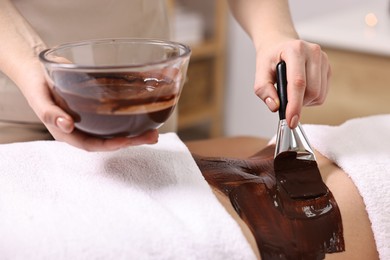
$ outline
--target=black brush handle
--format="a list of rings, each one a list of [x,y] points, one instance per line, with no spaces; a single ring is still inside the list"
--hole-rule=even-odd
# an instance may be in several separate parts
[[[283,60],[277,64],[276,69],[277,90],[278,95],[280,100],[279,115],[280,120],[286,119],[286,109],[288,100],[287,99],[287,77],[286,70],[287,72],[286,64]]]

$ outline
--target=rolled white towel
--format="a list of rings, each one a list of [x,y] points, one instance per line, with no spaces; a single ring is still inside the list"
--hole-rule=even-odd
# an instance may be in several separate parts
[[[378,115],[369,117],[361,118],[350,120],[339,126],[313,125],[304,125],[304,129],[313,147],[326,157],[333,161],[348,174],[356,186],[364,200],[374,235],[380,259],[390,259],[390,115]]]

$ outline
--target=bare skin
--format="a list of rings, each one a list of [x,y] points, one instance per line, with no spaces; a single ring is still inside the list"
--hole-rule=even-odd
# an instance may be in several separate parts
[[[339,206],[343,222],[345,244],[346,248],[345,252],[326,255],[326,259],[379,259],[379,258],[371,228],[371,224],[367,214],[363,200],[352,181],[347,174],[331,161],[324,157],[320,153],[316,152],[317,161],[321,174],[323,180],[326,184],[333,194]],[[267,140],[251,137],[236,137],[234,138],[223,138],[201,141],[188,142],[187,145],[191,152],[202,156],[219,157],[247,158],[264,148],[267,144]],[[228,198],[219,192],[214,190],[214,192],[221,203],[237,222],[240,226],[244,234],[258,258],[260,259],[260,255],[255,242],[254,238],[246,225],[240,218],[234,210]]]

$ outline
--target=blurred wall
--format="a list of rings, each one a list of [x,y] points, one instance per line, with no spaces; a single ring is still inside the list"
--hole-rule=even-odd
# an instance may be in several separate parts
[[[226,80],[227,84],[225,103],[225,133],[227,136],[248,135],[269,138],[273,136],[276,132],[278,120],[278,114],[270,112],[260,99],[255,96],[253,88],[255,71],[255,51],[249,38],[237,23],[230,15],[228,27],[228,53],[227,76]],[[330,0],[326,1],[314,0],[290,0],[290,8],[294,21],[302,21],[313,16],[324,15],[335,10],[339,10],[343,8],[348,8],[357,4],[364,3],[368,0]],[[375,0],[379,2],[385,0]]]

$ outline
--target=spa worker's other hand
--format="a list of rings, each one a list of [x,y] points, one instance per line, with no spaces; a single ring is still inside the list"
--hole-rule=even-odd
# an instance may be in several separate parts
[[[71,117],[55,104],[52,98],[47,84],[45,80],[44,71],[37,56],[40,51],[45,49],[45,45],[28,23],[15,9],[9,0],[0,0],[0,70],[15,82],[34,111],[56,140],[66,142],[72,145],[88,151],[95,151],[114,150],[133,145],[157,143],[158,138],[158,134],[157,130],[148,132],[138,137],[132,138],[115,138],[107,140],[89,136],[80,132],[74,128],[74,123]]]
[[[74,121],[70,116],[54,103],[50,94],[49,88],[45,80],[43,69],[41,65],[36,57],[32,57],[30,61],[23,64],[27,68],[19,67],[24,72],[19,74],[15,79],[16,82],[36,114],[56,140],[66,142],[76,147],[89,151],[104,151],[115,150],[129,146],[136,145],[157,143],[158,138],[158,134],[157,130],[147,132],[140,136],[130,138],[122,137],[108,139],[104,139],[91,136],[81,132],[74,128]]]
[[[231,0],[229,1],[233,14],[252,39],[256,50],[256,61],[255,92],[266,104],[271,111],[277,111],[280,103],[278,97],[274,84],[276,81],[276,74],[275,70],[277,63],[283,60],[286,62],[287,69],[288,93],[288,103],[286,111],[286,118],[290,128],[295,128],[300,120],[302,106],[320,105],[324,102],[329,88],[329,82],[331,74],[331,70],[327,55],[321,49],[319,45],[300,40],[294,28],[290,14],[287,0]]]

